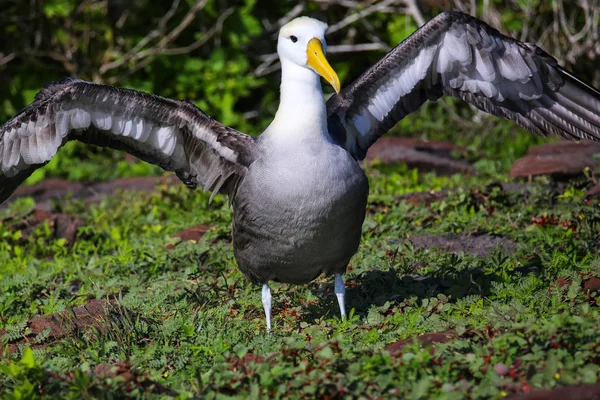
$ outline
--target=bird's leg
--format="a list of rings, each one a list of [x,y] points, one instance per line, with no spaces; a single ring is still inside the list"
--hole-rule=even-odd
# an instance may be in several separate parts
[[[270,331],[272,326],[271,323],[271,317],[272,297],[270,288],[266,282],[262,288],[262,301],[266,317],[267,331]]]
[[[345,285],[341,274],[335,274],[335,293],[337,297],[339,305],[341,315],[342,319],[346,319],[345,300]]]

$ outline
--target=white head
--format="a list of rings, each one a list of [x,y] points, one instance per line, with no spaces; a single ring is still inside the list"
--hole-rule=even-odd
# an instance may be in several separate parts
[[[289,62],[301,67],[312,71],[320,75],[332,85],[337,93],[340,89],[340,84],[338,76],[329,64],[325,56],[326,47],[325,34],[328,25],[318,20],[307,17],[298,17],[285,25],[280,29],[277,48],[282,66]]]

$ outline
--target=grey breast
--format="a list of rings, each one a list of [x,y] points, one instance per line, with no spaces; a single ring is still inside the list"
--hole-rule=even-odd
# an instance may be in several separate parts
[[[343,273],[350,259],[358,249],[368,194],[368,181],[359,165],[344,149],[331,143],[313,142],[294,149],[267,153],[252,164],[240,185],[234,201],[233,241],[235,257],[242,272],[254,283],[265,283],[270,280],[297,284],[309,282],[322,273]]]

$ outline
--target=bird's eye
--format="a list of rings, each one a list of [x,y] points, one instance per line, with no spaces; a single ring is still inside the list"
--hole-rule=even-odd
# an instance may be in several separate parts
[[[290,35],[290,40],[294,43],[295,43],[299,40],[298,39],[297,37],[292,35],[291,37]]]

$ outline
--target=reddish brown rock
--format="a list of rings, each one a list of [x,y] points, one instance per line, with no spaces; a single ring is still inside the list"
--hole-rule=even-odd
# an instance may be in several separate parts
[[[495,248],[500,248],[505,251],[514,251],[516,248],[516,244],[507,238],[485,235],[470,235],[467,233],[460,233],[458,234],[451,233],[447,234],[435,234],[410,237],[410,240],[415,248],[438,248],[444,251],[454,253],[464,252],[480,256],[486,256]]]
[[[555,284],[560,288],[565,286],[569,286],[573,283],[571,282],[573,281],[562,278],[559,278],[555,280]]]
[[[157,185],[163,184],[169,186],[180,184],[183,183],[174,175],[166,175],[168,176],[156,177],[134,177],[122,178],[111,181],[103,182],[98,182],[92,183],[87,186],[87,194],[86,192],[87,201],[101,201],[103,198],[111,195],[117,191],[134,191],[149,192],[154,190]]]
[[[515,395],[507,398],[507,400],[600,400],[600,384],[590,384],[588,385],[582,385],[564,386],[554,389],[542,390],[520,395]]]
[[[596,277],[592,277],[583,282],[583,286],[584,290],[590,292],[596,292],[600,291],[600,278]]]
[[[232,359],[230,365],[231,369],[236,370],[246,370],[247,364],[252,363],[256,363],[260,364],[265,362],[265,357],[249,352],[244,355],[244,356]]]
[[[427,141],[416,139],[389,137],[382,137],[368,150],[366,161],[380,160],[383,164],[405,163],[411,168],[416,168],[421,171],[434,171],[441,174],[451,174],[456,173],[471,174],[475,172],[474,168],[468,161],[452,157],[452,153],[464,153],[465,150],[453,144],[445,142]]]
[[[62,179],[51,178],[44,180],[40,183],[28,186],[22,186],[18,188],[10,198],[10,200],[23,197],[32,197],[36,202],[41,202],[60,197],[63,197],[69,193],[75,195],[84,191],[85,191],[85,184],[77,182],[73,182]]]
[[[170,185],[181,184],[181,182],[174,174],[161,177],[136,177],[122,178],[107,182],[86,182],[82,183],[69,181],[61,179],[48,179],[34,185],[28,186],[23,186],[17,189],[11,197],[9,201],[17,198],[26,197],[32,197],[38,203],[44,203],[53,200],[61,199],[68,195],[76,199],[85,199],[91,202],[97,202],[119,190],[144,191],[152,191],[157,185],[162,184]]]
[[[104,329],[106,320],[111,308],[117,307],[104,300],[99,300],[95,299],[82,306],[76,307],[70,310],[60,313],[53,314],[45,316],[35,317],[27,322],[27,326],[31,332],[17,339],[8,342],[8,348],[10,353],[17,351],[19,344],[26,345],[31,345],[32,348],[40,348],[81,331],[92,326],[100,330]],[[32,343],[35,337],[49,328],[49,332],[43,343]],[[6,334],[6,330],[0,330],[0,337]]]
[[[588,141],[572,142],[567,140],[531,147],[526,156],[516,161],[512,166],[510,174],[511,177],[527,177],[541,175],[575,175],[580,174],[586,167],[593,168],[600,165],[600,160],[595,158],[594,154],[600,153],[600,143]]]
[[[404,194],[404,195],[395,196],[394,199],[399,202],[406,202],[416,206],[423,205],[427,206],[437,201],[443,200],[448,197],[450,191],[446,190],[439,191],[417,192]]]
[[[457,333],[453,330],[449,330],[447,331],[439,332],[427,334],[420,336],[416,337],[416,341],[420,344],[421,347],[424,347],[438,343],[445,343],[455,338]],[[388,345],[384,349],[392,355],[396,355],[400,354],[405,347],[409,345],[414,343],[415,338],[409,338],[407,339],[401,340]]]
[[[85,225],[85,221],[80,217],[64,214],[50,212],[40,208],[36,208],[27,215],[20,217],[10,217],[2,221],[8,226],[11,231],[21,231],[22,234],[21,239],[27,239],[39,225],[47,222],[51,231],[51,237],[57,239],[64,238],[70,246],[75,242],[78,229]]]
[[[210,229],[210,225],[201,225],[189,228],[188,228],[172,236],[182,240],[179,242],[170,244],[165,247],[170,250],[173,249],[183,241],[189,241],[198,242],[206,233]]]

